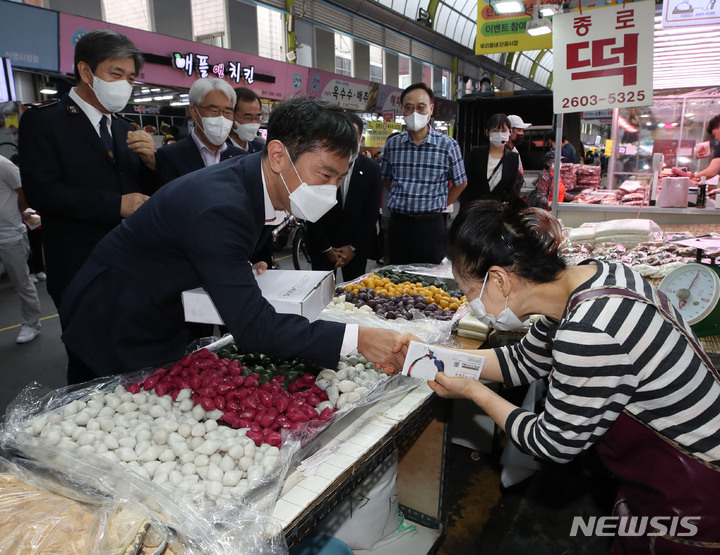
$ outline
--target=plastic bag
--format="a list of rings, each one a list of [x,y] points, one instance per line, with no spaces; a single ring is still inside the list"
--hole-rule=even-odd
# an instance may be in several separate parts
[[[325,517],[318,524],[314,533],[336,537],[345,543],[353,550],[371,550],[385,538],[397,531],[399,525],[397,476],[398,470],[398,451],[394,450],[374,471],[359,484]]]
[[[370,309],[365,313],[366,306],[360,309],[344,306],[348,303],[337,303],[335,299],[319,315],[319,319],[349,324],[356,324],[368,327],[378,327],[395,330],[401,333],[412,333],[425,342],[457,347],[457,343],[451,335],[452,330],[457,327],[457,323],[469,310],[467,303],[463,303],[450,320],[441,320],[425,314],[418,310],[410,310],[413,320],[407,320],[400,318],[389,320],[376,314]],[[389,272],[414,274],[419,277],[433,280],[432,284],[443,288],[447,291],[459,294],[459,289],[452,275],[452,267],[447,259],[440,265],[423,264],[386,266],[365,274],[353,280],[339,284],[335,291],[341,291],[348,285],[356,284],[374,274]]]
[[[136,507],[119,507],[106,500],[99,503],[94,498],[79,499],[78,492],[59,483],[54,475],[43,475],[0,457],[0,553],[23,553],[36,552],[60,555],[102,553],[152,553],[161,548],[166,555],[177,551],[180,546],[173,550],[164,536],[152,527]]]
[[[189,503],[170,488],[162,486],[144,477],[125,464],[111,460],[87,448],[74,448],[63,440],[54,445],[47,435],[43,437],[32,433],[32,426],[37,417],[50,418],[75,402],[91,401],[95,395],[115,391],[118,386],[128,384],[144,373],[134,373],[97,380],[48,392],[36,383],[26,387],[8,409],[4,426],[0,430],[0,443],[13,461],[35,475],[51,476],[80,499],[126,507],[137,507],[142,516],[167,537],[176,538],[185,553],[213,554],[217,553],[284,554],[288,552],[280,524],[259,509],[269,510],[268,504],[253,506],[244,499],[223,503],[207,497],[198,496],[195,503]],[[263,500],[263,486],[277,480],[286,470],[290,457],[289,453],[279,459],[269,478],[258,485],[257,499]],[[70,427],[70,418],[61,421]],[[274,487],[277,496],[280,484]]]
[[[410,320],[387,320],[374,314],[366,314],[358,312],[341,310],[334,310],[325,308],[319,315],[319,319],[348,324],[357,324],[364,327],[381,328],[392,330],[402,333],[412,333],[425,342],[442,345],[453,346],[458,345],[451,334],[455,321],[442,321],[429,318],[425,318]]]
[[[198,496],[190,502],[178,496],[177,491],[159,485],[130,468],[132,461],[126,464],[110,460],[88,448],[71,446],[69,441],[43,434],[52,418],[56,426],[77,427],[79,440],[86,431],[76,424],[80,415],[76,412],[95,403],[91,408],[102,410],[108,407],[96,403],[112,392],[120,391],[133,397],[124,387],[141,380],[155,370],[146,370],[49,391],[36,384],[29,385],[8,408],[5,425],[0,429],[0,444],[31,472],[52,476],[78,497],[97,503],[107,503],[120,506],[138,506],[143,517],[166,536],[182,543],[187,553],[260,553],[285,554],[287,549],[281,527],[270,515],[285,479],[290,462],[296,454],[312,449],[311,443],[323,430],[339,421],[359,407],[374,406],[380,402],[403,395],[418,385],[418,381],[399,376],[384,379],[357,402],[348,404],[326,421],[310,421],[297,430],[285,431],[277,460],[243,495],[226,502]],[[232,335],[214,341],[208,339],[197,345],[215,350],[232,341]]]

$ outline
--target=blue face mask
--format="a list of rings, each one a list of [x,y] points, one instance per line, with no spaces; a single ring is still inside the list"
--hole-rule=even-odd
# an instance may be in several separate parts
[[[475,315],[482,323],[499,331],[509,331],[519,329],[529,324],[529,321],[523,323],[512,311],[508,306],[508,298],[507,296],[504,310],[496,317],[486,311],[484,304],[481,299],[488,279],[489,274],[486,274],[479,296],[475,299],[469,302],[470,307]]]

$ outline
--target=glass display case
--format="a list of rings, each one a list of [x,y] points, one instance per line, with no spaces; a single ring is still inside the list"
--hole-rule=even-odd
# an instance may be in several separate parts
[[[612,137],[613,153],[609,160],[606,183],[608,189],[617,189],[624,181],[634,179],[646,181],[651,180],[653,155],[658,153],[664,155],[664,167],[678,167],[694,173],[703,169],[708,165],[713,150],[711,140],[706,131],[708,121],[720,112],[720,90],[713,90],[679,96],[655,97],[653,106],[643,107],[614,109],[612,121]]]

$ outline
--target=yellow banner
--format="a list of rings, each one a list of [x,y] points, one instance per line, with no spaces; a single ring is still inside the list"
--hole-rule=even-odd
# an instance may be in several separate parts
[[[402,132],[402,124],[400,123],[379,121],[366,121],[365,140],[364,146],[369,147],[384,147],[387,137],[394,131]]]
[[[479,0],[478,5],[477,30],[475,49],[475,55],[483,55],[493,53],[548,49],[552,49],[552,33],[534,37],[527,34],[524,27],[532,18],[533,8],[535,4],[534,0],[524,1],[525,12],[506,14],[498,14],[490,4],[490,0]],[[557,3],[552,0],[541,0],[540,4],[551,3]]]

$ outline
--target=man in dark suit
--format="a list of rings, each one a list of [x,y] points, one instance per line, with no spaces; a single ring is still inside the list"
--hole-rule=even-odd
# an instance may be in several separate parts
[[[311,260],[313,270],[331,270],[342,268],[343,281],[348,281],[364,274],[368,257],[375,239],[383,184],[381,179],[379,165],[367,156],[358,155],[349,174],[343,181],[338,191],[337,198],[338,202],[328,213],[315,223],[307,223],[306,243]],[[348,114],[357,132],[358,142],[362,142],[362,132],[364,124],[361,118],[355,114]]]
[[[260,100],[256,93],[250,89],[245,87],[238,87],[234,89],[237,96],[234,117],[235,123],[232,130],[229,135],[228,142],[233,145],[244,150],[248,153],[260,152],[265,142],[257,135],[262,121],[262,108]]]
[[[258,134],[262,119],[262,108],[260,100],[256,93],[247,87],[238,87],[234,89],[236,96],[234,115],[234,124],[227,141],[228,145],[241,149],[245,153],[251,154],[263,151],[264,141]],[[265,230],[265,240],[259,246],[252,262],[265,261],[271,268],[276,266],[274,259],[272,230],[284,219],[285,213],[280,213],[276,221],[269,223]]]
[[[65,346],[87,365],[92,374],[100,376],[163,364],[181,358],[188,343],[181,298],[182,291],[203,285],[241,349],[289,357],[304,357],[327,367],[335,367],[340,355],[358,351],[376,363],[400,369],[405,355],[394,350],[399,334],[383,329],[372,329],[318,320],[311,323],[301,316],[277,313],[262,296],[248,260],[260,239],[266,221],[275,217],[276,210],[290,210],[298,217],[315,221],[335,203],[335,188],[348,171],[350,158],[357,150],[356,134],[346,116],[315,99],[297,99],[280,104],[269,120],[267,144],[263,152],[236,158],[182,177],[162,187],[132,218],[127,220],[100,243],[68,289],[67,298],[60,311]],[[260,262],[257,269],[264,271],[267,266]]]
[[[19,152],[23,188],[30,206],[42,214],[48,291],[57,307],[61,305],[64,290],[100,240],[124,219],[129,216],[148,198],[156,179],[154,173],[155,159],[153,138],[145,131],[138,131],[126,120],[113,114],[126,106],[132,91],[132,84],[144,61],[141,53],[131,41],[119,33],[109,30],[87,32],[78,42],[75,51],[75,74],[77,85],[59,101],[26,110],[20,120]]]
[[[234,146],[225,144],[234,122],[233,118],[236,95],[230,84],[221,79],[211,78],[203,78],[194,82],[189,91],[190,115],[195,124],[190,134],[177,142],[161,147],[157,152],[157,162],[161,185],[178,177],[205,167],[213,165],[233,157],[245,155],[246,151]]]

